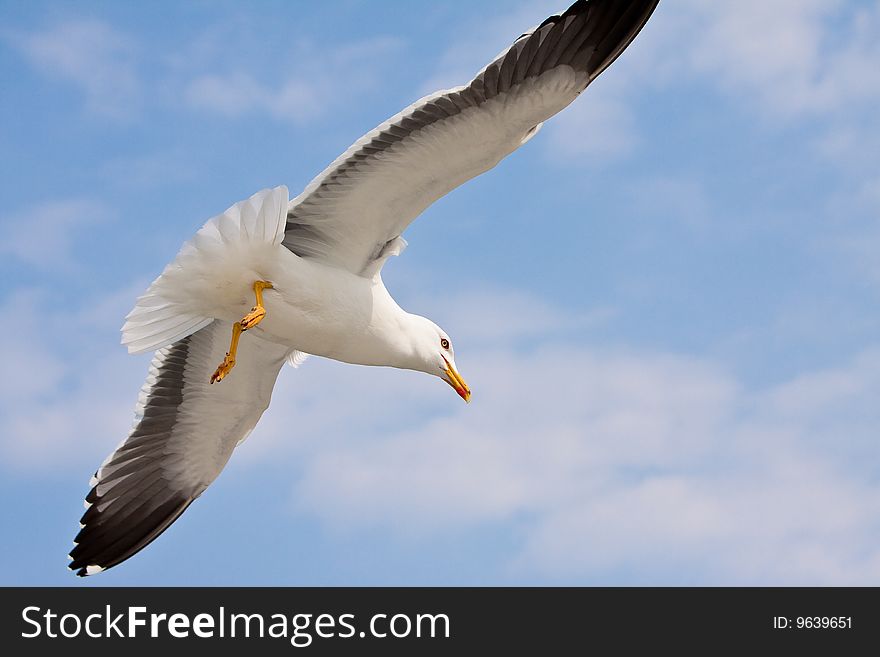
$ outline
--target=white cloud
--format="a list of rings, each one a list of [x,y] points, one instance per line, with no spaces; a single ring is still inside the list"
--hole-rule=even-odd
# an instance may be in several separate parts
[[[484,343],[480,331],[458,342],[458,362],[475,391],[472,404],[466,407],[441,381],[412,372],[355,367],[314,358],[297,370],[285,369],[273,396],[272,408],[233,461],[250,478],[262,463],[286,459],[298,476],[292,492],[295,508],[339,532],[386,529],[390,540],[429,541],[437,535],[516,523],[518,537],[498,567],[513,581],[535,576],[582,581],[662,583],[846,584],[880,582],[876,438],[880,414],[874,402],[880,392],[880,348],[833,369],[809,372],[769,389],[748,390],[725,369],[705,359],[558,340],[525,350],[516,339],[544,326],[543,320],[509,322],[522,311],[521,294],[494,295],[484,303],[463,304],[458,313],[463,325],[483,324],[502,338]],[[126,432],[145,363],[96,342],[73,358],[58,336],[83,334],[99,325],[117,325],[136,289],[122,290],[99,306],[74,313],[46,313],[39,298],[20,292],[0,311],[21,317],[5,358],[20,350],[41,367],[23,368],[12,399],[3,394],[1,445],[5,467],[50,472],[62,466],[84,468],[84,477]],[[548,331],[577,318],[556,309]]]
[[[873,284],[880,280],[880,207],[875,190],[880,174],[876,154],[880,149],[880,125],[875,108],[880,100],[880,44],[875,37],[880,29],[880,3],[845,0],[747,0],[737,3],[684,0],[674,3],[662,3],[637,43],[639,47],[626,62],[636,67],[639,84],[659,87],[668,93],[678,89],[692,97],[692,85],[697,82],[705,95],[715,92],[756,121],[776,139],[794,130],[803,131],[791,140],[801,140],[815,155],[813,166],[823,167],[830,203],[811,212],[814,254],[837,271],[852,270],[855,275]],[[804,174],[796,168],[781,172],[780,180],[799,181]]]
[[[234,117],[257,111],[265,112],[276,118],[286,118],[299,122],[307,120],[319,115],[324,106],[324,101],[321,91],[313,84],[299,80],[288,80],[279,87],[274,88],[261,84],[248,74],[240,71],[225,75],[211,74],[198,77],[189,83],[185,92],[186,103],[192,108]]]
[[[880,118],[874,114],[830,130],[817,144],[817,152],[823,163],[838,168],[844,175],[844,183],[827,199],[825,211],[828,217],[823,231],[816,235],[816,250],[833,258],[832,266],[841,270],[850,270],[860,279],[866,281],[876,289],[880,289],[880,160],[876,155],[880,150]]]
[[[7,338],[0,342],[0,359],[3,363],[6,375],[0,378],[0,398],[7,407],[3,410],[9,413],[23,401],[41,397],[53,389],[54,383],[65,373],[65,366],[62,359],[46,350],[40,338],[38,310],[41,294],[31,289],[23,289],[15,292],[6,299],[0,309],[5,317],[16,318],[7,329]]]
[[[108,24],[97,20],[82,19],[59,23],[43,31],[38,32],[7,35],[9,41],[20,49],[33,65],[48,76],[65,80],[79,87],[85,95],[88,109],[94,113],[115,118],[127,118],[136,110],[141,98],[141,84],[135,68],[135,50],[129,37]]]
[[[69,269],[75,266],[73,251],[78,240],[78,232],[107,219],[107,210],[103,205],[92,200],[71,199],[41,203],[24,211],[3,217],[5,228],[5,238],[0,244],[0,253],[13,257],[26,264],[39,270],[54,271]]]
[[[867,583],[880,580],[880,552],[877,547],[880,492],[871,480],[877,459],[863,446],[874,440],[880,413],[870,404],[880,390],[880,360],[872,351],[837,371],[808,374],[777,388],[750,393],[712,364],[674,355],[611,353],[567,344],[529,354],[505,352],[459,355],[475,381],[474,401],[469,408],[441,413],[410,429],[371,428],[382,404],[362,404],[361,430],[306,455],[305,475],[296,488],[297,507],[340,530],[378,526],[398,535],[428,537],[481,525],[516,521],[524,538],[517,557],[508,566],[513,577],[532,572],[562,578],[601,578],[659,583]],[[855,466],[852,459],[869,459],[872,465]]]
[[[271,43],[262,27],[233,21],[204,27],[189,43],[179,44],[174,52],[160,54],[139,44],[137,40],[103,21],[86,19],[58,23],[44,30],[27,33],[5,33],[5,39],[23,53],[30,63],[48,77],[65,80],[83,90],[89,112],[118,119],[129,118],[144,104],[177,108],[181,102],[189,109],[232,117],[261,112],[274,118],[302,123],[316,118],[346,93],[351,94],[370,88],[384,58],[402,44],[398,39],[381,36],[345,44],[326,44],[319,49],[301,39],[292,41],[287,33],[277,33],[284,43]],[[235,42],[236,48],[230,51],[229,42]]]
[[[193,155],[180,148],[175,148],[169,150],[128,156],[114,157],[108,160],[101,166],[100,173],[103,178],[127,190],[134,189],[147,189],[191,183],[199,177],[193,161]]]
[[[51,297],[39,289],[14,290],[0,305],[0,313],[16,319],[6,327],[6,337],[0,344],[0,356],[7,374],[0,383],[0,454],[5,467],[44,474],[54,472],[63,467],[83,467],[83,482],[100,460],[93,462],[95,449],[108,451],[122,439],[131,423],[140,382],[147,370],[144,360],[129,357],[118,343],[117,329],[135,294],[132,287],[92,299],[84,299],[82,308],[72,311],[54,310]],[[133,384],[129,389],[119,383],[127,380]]]
[[[481,285],[476,286],[459,295],[438,295],[431,299],[430,315],[445,328],[444,318],[454,318],[456,329],[451,336],[455,342],[474,346],[494,348],[513,345],[518,341],[534,338],[548,339],[591,328],[606,322],[614,316],[616,311],[612,308],[597,308],[585,313],[577,313],[569,309],[561,309],[541,299],[519,291]]]
[[[584,580],[666,583],[853,584],[880,580],[877,515],[880,493],[872,478],[878,462],[873,445],[880,415],[873,402],[880,390],[880,350],[869,350],[838,368],[805,373],[777,386],[751,391],[713,362],[679,355],[624,351],[565,343],[524,351],[501,338],[499,347],[474,350],[459,342],[458,361],[474,389],[473,403],[467,408],[428,378],[399,372],[355,369],[316,362],[282,382],[276,394],[287,408],[271,410],[266,425],[274,460],[287,443],[304,471],[293,496],[295,507],[341,532],[378,527],[411,541],[515,521],[523,540],[506,566],[513,580],[528,574]],[[475,304],[469,324],[480,321],[503,335],[510,313]],[[256,458],[264,448],[252,444]]]
[[[777,0],[771,3],[757,0],[735,3],[686,0],[661,5],[631,49],[579,99],[547,125],[548,151],[555,157],[594,156],[603,162],[630,154],[638,144],[638,121],[633,109],[637,90],[659,86],[673,88],[696,79],[709,84],[764,120],[780,122],[795,118],[832,118],[816,132],[816,142],[833,151],[843,165],[873,150],[873,108],[880,99],[880,47],[875,37],[880,27],[880,5],[861,6],[841,0]]]
[[[619,90],[621,84],[613,82],[603,85],[604,79],[600,78],[581,99],[571,105],[546,126],[547,139],[545,152],[554,159],[562,158],[567,161],[574,160],[599,167],[606,166],[610,160],[625,156],[633,152],[638,142],[638,132],[635,117],[626,100],[626,92]]]
[[[631,196],[640,212],[647,215],[656,214],[661,208],[664,218],[671,222],[675,222],[693,232],[703,232],[710,228],[717,237],[719,228],[712,218],[717,217],[718,211],[698,178],[688,176],[667,174],[660,172],[656,177],[636,181],[632,187]],[[643,239],[645,235],[640,235],[637,239]]]
[[[748,0],[736,3],[685,0],[662,3],[631,49],[577,101],[546,125],[542,140],[549,158],[603,163],[632,154],[639,143],[639,123],[635,108],[638,91],[660,87],[673,90],[696,81],[709,85],[765,121],[778,123],[793,119],[833,118],[814,132],[817,143],[838,149],[837,158],[842,164],[874,152],[872,132],[874,107],[880,97],[880,47],[875,37],[880,27],[880,4],[862,4],[838,0]],[[514,5],[511,11],[492,20],[471,20],[459,30],[460,36],[440,55],[438,68],[423,88],[424,92],[464,83],[517,35],[540,18],[560,9],[552,3]]]
[[[318,117],[343,97],[349,97],[370,87],[384,58],[401,46],[399,39],[379,37],[341,45],[326,45],[318,50],[301,42],[284,44],[285,57],[280,61],[273,61],[271,68],[253,66],[251,70],[265,68],[267,82],[262,82],[252,73],[236,67],[228,70],[215,59],[205,61],[206,53],[226,49],[226,44],[211,32],[195,47],[200,57],[195,66],[176,60],[174,64],[178,75],[185,77],[183,97],[187,105],[195,110],[233,117],[262,112],[276,119],[303,123]],[[281,75],[271,75],[273,68],[282,68]],[[240,34],[236,38],[247,40],[248,36]],[[206,67],[212,72],[203,72]]]
[[[132,361],[125,362],[125,354],[117,354],[97,358],[74,367],[66,362],[63,371],[37,370],[31,365],[23,379],[41,379],[40,387],[48,388],[43,396],[32,396],[13,407],[6,401],[1,425],[3,437],[0,448],[6,466],[42,474],[53,473],[66,468],[81,468],[83,485],[104,457],[94,458],[96,452],[106,455],[124,438],[131,423],[139,385],[124,390],[119,381],[133,381],[132,368],[139,370],[138,376],[146,375],[146,364]],[[40,345],[30,345],[27,355],[36,357],[35,365],[46,357],[46,352],[40,350]]]
[[[856,235],[841,240],[839,244],[844,250],[851,264],[855,266],[858,270],[875,288],[880,289],[880,219],[876,225]]]
[[[660,7],[654,29],[660,31],[652,46],[665,56],[667,77],[691,73],[706,77],[747,106],[780,117],[820,114],[844,109],[852,105],[873,102],[880,96],[880,72],[875,65],[880,53],[875,36],[880,20],[880,6],[861,6],[841,0],[777,0],[770,2],[755,0],[733,3],[687,0]]]
[[[532,353],[508,352],[458,353],[475,393],[471,406],[460,409],[450,403],[445,412],[409,430],[351,440],[316,455],[302,485],[303,505],[320,507],[327,516],[343,522],[383,523],[405,515],[406,524],[430,531],[445,526],[506,519],[520,512],[537,512],[584,491],[600,487],[616,467],[666,466],[689,461],[703,453],[702,435],[714,428],[732,393],[730,382],[700,363],[663,356],[598,356],[589,350],[567,347],[548,347]],[[373,514],[363,514],[366,506]]]

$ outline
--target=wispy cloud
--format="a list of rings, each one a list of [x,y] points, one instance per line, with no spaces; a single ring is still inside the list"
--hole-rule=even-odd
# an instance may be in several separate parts
[[[457,329],[454,336],[456,340],[483,348],[516,345],[526,340],[539,338],[544,340],[568,336],[573,332],[581,332],[605,323],[615,315],[615,309],[607,307],[597,308],[584,312],[560,308],[530,294],[503,288],[478,285],[464,293],[456,295],[439,295],[431,301],[431,315],[437,318],[455,318]]]
[[[28,32],[6,32],[5,37],[42,74],[74,84],[84,93],[88,112],[118,119],[130,119],[146,106],[176,109],[181,105],[193,111],[234,118],[249,114],[265,114],[275,119],[301,123],[315,118],[339,100],[342,91],[368,88],[386,55],[400,47],[399,39],[381,36],[349,43],[328,45],[322,50],[300,39],[277,44],[266,43],[263,29],[245,23],[234,28],[224,25],[208,26],[189,43],[177,44],[173,52],[161,54],[138,43],[138,39],[101,20],[85,19],[57,23],[45,29]],[[233,39],[238,47],[230,53],[229,40]],[[251,53],[245,62],[240,53]]]
[[[858,234],[845,237],[838,243],[846,257],[850,259],[849,265],[855,266],[868,282],[880,291],[880,217],[873,226],[858,232]]]
[[[107,23],[99,20],[79,19],[56,24],[42,31],[15,33],[7,33],[7,40],[19,49],[32,65],[48,76],[66,81],[76,86],[84,93],[87,107],[93,113],[118,119],[129,118],[138,108],[142,100],[142,84],[136,70],[137,51],[130,37]]]
[[[295,509],[341,532],[381,528],[393,539],[430,540],[436,535],[513,522],[520,528],[500,567],[513,580],[530,577],[585,581],[661,583],[861,584],[879,581],[880,492],[874,483],[880,385],[880,348],[867,350],[839,367],[804,372],[776,386],[751,389],[710,359],[603,345],[547,337],[582,319],[548,305],[549,320],[510,322],[523,312],[523,295],[493,293],[458,308],[462,325],[481,324],[498,339],[482,340],[479,332],[459,342],[458,361],[474,390],[474,402],[467,408],[438,381],[417,373],[349,366],[313,358],[299,370],[284,369],[267,416],[235,458],[245,466],[288,458],[300,474],[292,492]],[[20,337],[4,342],[4,362],[23,363],[12,395],[3,395],[0,448],[5,467],[52,473],[61,464],[89,469],[126,433],[144,362],[92,346],[77,358],[60,357],[57,335],[92,331],[97,323],[115,326],[137,290],[121,290],[98,306],[71,313],[45,312],[38,295],[22,291],[7,300],[3,313],[19,317]],[[534,336],[528,349],[517,343],[523,335]],[[26,354],[30,367],[15,355]]]
[[[545,153],[554,160],[562,159],[567,162],[577,158],[580,162],[606,167],[609,161],[629,155],[638,143],[638,131],[634,114],[625,100],[625,92],[619,91],[616,84],[602,85],[601,79],[590,90],[589,95],[580,102],[569,107],[550,124],[546,126],[547,138]]]
[[[0,357],[9,368],[0,385],[0,451],[4,467],[16,470],[27,470],[45,475],[76,463],[85,469],[84,476],[100,462],[92,463],[91,455],[109,442],[114,446],[124,437],[132,419],[132,411],[139,387],[138,380],[147,371],[143,359],[129,358],[118,342],[117,329],[136,292],[132,286],[84,299],[81,306],[73,310],[55,310],[51,294],[37,288],[22,288],[12,291],[2,302],[0,310],[16,320],[7,327],[7,339],[0,343]],[[129,390],[118,384],[125,379],[133,383]],[[139,281],[137,291],[143,288]]]
[[[880,416],[873,402],[880,390],[880,349],[868,349],[838,368],[805,372],[775,386],[751,389],[711,359],[561,341],[525,350],[500,337],[495,345],[471,350],[459,343],[459,363],[474,388],[474,403],[461,408],[427,377],[392,371],[359,369],[317,361],[281,380],[275,396],[286,404],[271,410],[244,458],[260,460],[290,449],[303,472],[292,496],[296,509],[341,532],[380,528],[406,540],[431,540],[435,535],[516,522],[522,541],[511,546],[505,567],[514,580],[530,576],[612,582],[691,583],[862,584],[880,580],[880,554],[878,550],[880,494],[872,479],[878,463],[872,446]],[[514,305],[498,313],[477,305],[472,319],[504,336]]]
[[[461,358],[477,382],[472,407],[434,418],[408,430],[380,434],[367,430],[308,455],[303,479],[296,487],[297,507],[337,528],[375,526],[406,536],[465,531],[471,526],[517,521],[524,538],[508,565],[511,574],[662,583],[866,583],[880,580],[880,553],[877,548],[880,493],[872,483],[871,467],[852,468],[849,459],[872,458],[865,447],[879,418],[870,401],[880,392],[880,360],[871,351],[839,371],[808,374],[777,388],[750,392],[713,364],[681,356],[646,353],[603,354],[592,349],[568,345],[528,354],[503,352]]]
[[[256,112],[265,113],[276,118],[285,118],[300,122],[313,118],[320,113],[324,106],[324,99],[316,85],[300,80],[288,80],[279,87],[275,88],[259,83],[249,74],[240,71],[224,75],[212,74],[197,77],[188,84],[185,93],[186,102],[192,109],[234,117]]]
[[[42,203],[20,212],[2,217],[5,234],[4,240],[0,244],[0,253],[10,256],[38,270],[53,271],[69,269],[75,266],[76,260],[72,254],[78,239],[77,231],[106,219],[108,212],[103,204],[90,200],[72,199]]]
[[[180,61],[175,64],[178,73],[192,76],[184,85],[183,97],[188,107],[197,111],[235,117],[251,114],[266,114],[276,119],[303,123],[317,118],[342,99],[369,87],[383,61],[402,44],[399,40],[388,37],[377,37],[356,42],[317,49],[300,40],[285,45],[283,58],[272,63],[271,68],[263,71],[262,82],[254,70],[246,71],[235,61],[226,66],[216,60],[210,62],[210,72],[185,73],[190,68]],[[201,55],[221,47],[214,39],[206,39],[197,46]]]
[[[830,197],[826,212],[829,218],[826,230],[819,234],[820,250],[832,253],[838,268],[851,271],[861,280],[880,290],[880,158],[876,157],[880,149],[880,117],[871,116],[847,126],[837,127],[820,140],[817,150],[825,162],[838,168],[845,173],[845,185]]]
[[[729,348],[726,366],[686,344],[679,353],[631,343],[607,330],[616,308],[581,311],[540,301],[518,291],[478,286],[465,297],[430,299],[412,305],[441,321],[452,317],[459,365],[475,391],[468,408],[443,383],[422,374],[345,365],[313,358],[298,370],[284,369],[269,412],[233,461],[250,477],[265,475],[267,463],[289,462],[291,471],[271,485],[288,486],[294,511],[342,533],[381,530],[388,540],[434,541],[435,537],[501,527],[507,542],[483,553],[514,581],[637,583],[880,584],[880,496],[876,482],[880,350],[865,338],[875,317],[862,290],[844,289],[838,302],[866,327],[855,342],[822,296],[836,295],[835,287],[811,287],[813,280],[828,278],[805,258],[736,284],[736,294],[708,326],[723,326],[736,314],[752,337]],[[815,139],[817,160],[851,174],[844,189],[834,178],[809,198],[811,228],[826,223],[829,230],[814,238],[834,254],[825,274],[855,264],[880,283],[876,128],[876,3],[748,2],[735,6],[686,0],[664,4],[632,51],[540,136],[548,155],[584,161],[634,154],[641,143],[638,95],[643,88],[665,91],[690,87],[681,102],[697,102],[716,93],[730,113],[758,117],[766,128],[801,126],[790,141]],[[146,51],[150,30],[131,36],[101,22],[76,20],[16,38],[15,45],[42,74],[82,90],[87,110],[103,116],[126,117],[148,103],[186,116],[258,117],[298,124],[314,121],[374,80],[396,43],[367,40],[336,49],[273,48],[265,61],[241,61],[252,43],[230,50],[226,39],[185,44],[162,60]],[[80,470],[82,481],[127,431],[147,360],[127,357],[115,332],[143,282],[106,296],[101,289],[58,310],[48,289],[6,290],[0,310],[11,321],[0,354],[8,375],[0,384],[0,468],[49,478]],[[108,214],[105,204],[70,199],[33,205],[4,216],[1,252],[27,271],[76,267],[80,231]],[[748,275],[754,253],[770,247],[716,197],[709,177],[684,169],[639,182],[642,196],[692,230],[713,214],[739,227],[732,277]],[[492,24],[461,25],[425,91],[464,81],[522,30],[561,6],[554,0],[535,7],[521,4]],[[102,175],[123,169],[127,185],[151,186],[159,175],[187,180],[179,154],[121,156],[115,148]],[[792,364],[773,352],[773,344],[792,341],[805,331],[840,344]],[[781,286],[778,324],[752,311],[751,290],[764,283]],[[626,246],[663,234],[652,247],[667,255],[682,247],[663,227],[629,238]],[[766,353],[772,384],[734,361]],[[799,181],[784,171],[777,191],[783,203]],[[541,266],[553,266],[552,242],[533,252]],[[637,316],[632,299],[615,299],[625,316]],[[623,272],[623,278],[666,272],[659,267]],[[704,343],[732,338],[709,330],[699,336]],[[725,241],[716,221],[706,240]],[[699,265],[692,276],[710,276],[713,268]],[[648,315],[660,332],[675,329]]]
[[[832,119],[816,132],[817,141],[834,141],[838,146],[848,134],[853,148],[845,148],[844,160],[862,151],[874,127],[873,108],[880,97],[880,70],[874,65],[880,58],[880,47],[874,37],[880,27],[880,5],[860,6],[838,0],[784,0],[773,2],[708,3],[695,0],[660,5],[649,27],[626,55],[614,64],[614,74],[601,77],[584,97],[565,111],[548,128],[553,155],[597,155],[602,161],[630,154],[638,142],[639,128],[633,109],[635,93],[642,88],[674,88],[697,80],[708,84],[746,110],[757,114],[764,122],[783,122],[790,119]]]
[[[197,168],[193,161],[193,155],[180,148],[173,148],[166,151],[151,152],[126,156],[119,156],[108,159],[101,169],[101,175],[104,180],[112,182],[124,189],[149,189],[158,187],[178,185],[192,182],[198,178]]]
[[[880,7],[875,4],[846,3],[841,0],[778,0],[770,3],[753,0],[736,3],[707,3],[696,0],[687,0],[661,7],[653,27],[657,37],[648,39],[658,54],[664,53],[667,81],[687,74],[703,76],[745,105],[778,118],[828,113],[859,104],[874,102],[880,95],[880,73],[874,65],[880,53],[874,34],[880,21]]]

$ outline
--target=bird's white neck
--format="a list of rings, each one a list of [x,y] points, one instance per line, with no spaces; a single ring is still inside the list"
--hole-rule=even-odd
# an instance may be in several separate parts
[[[419,327],[424,318],[409,313],[402,309],[390,295],[380,278],[373,287],[373,304],[371,320],[365,337],[369,347],[361,352],[368,355],[362,364],[388,366],[405,369],[424,370],[423,360],[420,356],[416,338],[419,334]]]

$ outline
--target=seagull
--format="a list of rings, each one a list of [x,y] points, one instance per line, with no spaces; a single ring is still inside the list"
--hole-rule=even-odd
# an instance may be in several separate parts
[[[625,50],[649,19],[660,0],[580,0],[521,35],[466,85],[427,95],[359,139],[290,201],[286,187],[263,190],[208,221],[136,302],[122,329],[122,341],[131,353],[156,351],[137,402],[132,430],[93,475],[68,567],[80,576],[93,575],[125,561],[163,533],[218,476],[236,447],[250,434],[269,404],[275,380],[286,361],[297,367],[309,354],[359,365],[387,366],[424,372],[446,381],[466,403],[472,392],[457,368],[451,337],[430,319],[403,311],[387,290],[380,276],[384,263],[407,246],[401,234],[430,204],[470,179],[486,171],[535,136],[545,121],[566,107]]]

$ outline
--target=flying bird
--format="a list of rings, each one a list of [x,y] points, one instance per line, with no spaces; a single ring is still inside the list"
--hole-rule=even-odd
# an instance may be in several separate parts
[[[451,337],[430,319],[403,311],[384,286],[380,272],[389,257],[399,255],[407,245],[401,234],[430,204],[470,179],[490,169],[536,134],[542,123],[566,107],[625,50],[651,16],[660,0],[581,0],[521,35],[468,84],[427,95],[359,139],[290,201],[286,187],[263,190],[208,221],[137,301],[122,329],[122,341],[132,353],[155,351],[137,404],[132,432],[93,474],[69,567],[82,577],[103,571],[131,557],[167,529],[218,476],[236,447],[252,431],[269,404],[276,379],[285,361],[297,366],[309,354],[355,364],[393,367],[421,371],[444,380],[467,402],[472,393],[457,367]]]

